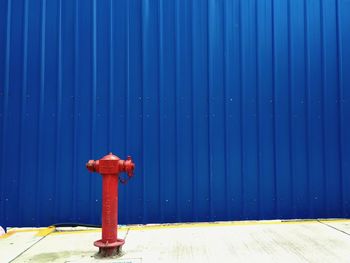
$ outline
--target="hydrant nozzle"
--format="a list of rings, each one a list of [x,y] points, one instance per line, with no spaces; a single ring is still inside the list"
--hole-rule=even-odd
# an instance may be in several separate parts
[[[129,155],[125,161],[111,153],[98,160],[89,160],[85,167],[91,172],[96,172],[102,174],[102,239],[95,241],[93,245],[99,247],[99,255],[103,257],[113,256],[120,253],[122,245],[126,242],[122,239],[117,238],[118,212],[118,182],[123,180],[119,177],[119,173],[126,172],[129,178],[132,178],[135,165]]]

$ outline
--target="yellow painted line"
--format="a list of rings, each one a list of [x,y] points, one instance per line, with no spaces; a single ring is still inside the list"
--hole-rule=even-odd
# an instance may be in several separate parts
[[[286,220],[254,221],[239,221],[219,222],[205,223],[207,222],[199,223],[161,224],[149,225],[138,225],[122,226],[117,230],[123,232],[127,230],[139,231],[148,230],[174,229],[189,228],[212,227],[235,226],[246,226],[269,225],[298,224],[313,224],[318,223],[318,220],[314,220]],[[69,234],[73,234],[92,233],[101,232],[100,228],[95,229],[81,230],[70,230],[56,231],[56,228],[52,226],[44,228],[15,229],[8,232],[0,237],[2,239],[9,237],[17,233],[30,232],[36,232],[36,236],[41,237],[49,234],[56,235]],[[323,222],[334,223],[350,223],[350,219],[320,219],[319,221]]]
[[[40,230],[42,228],[28,228],[24,229],[18,228],[13,228],[15,229],[11,229],[6,233],[16,233],[31,232],[36,232]]]
[[[0,235],[0,239],[4,239],[9,237],[15,234],[17,232],[11,231],[13,232],[8,232],[1,236]]]
[[[155,225],[137,225],[123,226],[118,229],[118,231],[133,230],[133,231],[154,230],[169,229],[192,228],[208,227],[237,226],[246,226],[269,225],[273,225],[296,224],[313,224],[320,223],[316,220],[291,220],[281,221],[274,220],[270,221],[236,221],[224,222],[202,223],[173,224]],[[58,231],[54,232],[53,235],[70,234],[95,233],[101,231],[100,227],[99,229],[78,230]],[[338,223],[342,223],[346,222],[350,223],[350,219],[322,219],[321,222],[324,221]]]
[[[39,229],[37,228],[29,228],[27,229],[16,229],[10,230],[6,233],[4,235],[0,236],[0,239],[4,239],[9,237],[17,233],[22,233],[33,232],[37,232],[41,230],[39,227]]]
[[[19,229],[14,229],[10,230],[6,233],[4,235],[0,236],[0,239],[4,239],[9,237],[15,234],[19,233],[23,233],[34,232],[35,234],[35,236],[41,237],[49,234],[55,231],[55,227],[51,226],[44,228],[37,228]]]
[[[49,234],[54,232],[57,229],[53,226],[48,226],[50,227],[44,228],[39,230],[36,235],[37,237],[41,237],[49,235]]]

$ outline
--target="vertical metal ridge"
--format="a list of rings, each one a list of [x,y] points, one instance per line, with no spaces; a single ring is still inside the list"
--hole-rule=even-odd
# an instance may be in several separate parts
[[[41,168],[42,164],[41,161],[43,160],[42,156],[43,148],[42,150],[43,144],[42,146],[43,140],[43,130],[42,132],[43,119],[45,88],[45,38],[46,34],[45,30],[46,22],[46,0],[42,0],[41,27],[41,45],[40,50],[41,48],[40,69],[40,88],[39,103],[39,107],[37,129],[37,140],[38,146],[36,154],[36,169],[37,173],[35,179],[37,188],[35,192],[35,207],[36,205],[35,212],[37,220],[37,224],[40,224],[41,217],[40,208],[40,204],[41,198],[40,198],[42,190],[42,180],[39,179],[42,173]]]
[[[158,47],[157,52],[158,57],[157,64],[157,88],[156,92],[157,96],[157,126],[158,124],[157,130],[158,134],[157,139],[158,146],[157,149],[159,158],[159,162],[157,163],[158,177],[158,206],[161,212],[160,215],[163,211],[162,212],[161,199],[161,188],[162,178],[160,172],[161,168],[162,156],[160,155],[161,149],[161,145],[160,134],[161,126],[160,121],[161,123],[160,117],[161,119],[160,110],[161,110],[160,103],[160,85],[161,81],[160,79],[162,74],[165,74],[161,71],[160,62],[160,57],[162,53],[162,48],[164,48],[160,45],[161,37],[161,28],[163,27],[161,18],[160,17],[162,11],[161,9],[160,2],[163,0],[158,0],[157,6],[158,10],[157,15],[158,15],[157,19],[158,25],[158,36],[157,43]]]
[[[243,157],[243,102],[242,104],[243,98],[243,77],[242,66],[243,62],[242,55],[242,45],[243,47],[242,40],[242,2],[243,1],[239,0],[239,8],[238,6],[239,12],[238,10],[239,16],[239,64],[240,66],[239,73],[240,105],[240,138],[240,172],[241,170],[240,179],[240,192],[241,196],[240,209],[241,207],[240,215],[240,219],[244,219],[244,178]]]
[[[193,214],[192,218],[196,221],[198,221],[197,210],[197,206],[196,202],[197,198],[197,188],[196,186],[198,181],[197,180],[197,171],[195,151],[195,141],[194,143],[195,133],[194,122],[195,116],[194,111],[195,113],[194,104],[195,106],[194,91],[195,84],[194,79],[194,64],[193,60],[194,54],[193,56],[194,44],[194,8],[193,6],[194,4],[192,0],[191,5],[191,23],[190,27],[191,33],[191,105],[191,109],[192,123],[191,127],[192,155],[192,165],[193,163],[192,170],[192,210]]]
[[[291,60],[292,62],[291,53],[291,13],[290,15],[291,9],[291,0],[287,0],[287,22],[288,32],[287,36],[288,40],[288,56],[287,54],[288,60],[288,120],[288,130],[289,134],[288,143],[289,143],[288,148],[289,146],[288,152],[289,156],[290,182],[290,202],[292,210],[292,214],[294,215],[295,213],[294,190],[294,169],[293,164],[294,166],[293,149],[293,136],[292,132],[293,128],[293,124],[292,103],[292,90],[291,65]]]
[[[342,98],[342,72],[340,63],[341,59],[341,48],[342,48],[340,31],[339,10],[339,4],[338,0],[335,0],[336,18],[336,39],[337,45],[336,43],[337,63],[336,65],[337,67],[336,71],[337,75],[337,91],[338,109],[337,107],[338,115],[338,126],[339,124],[338,133],[338,143],[339,159],[338,163],[339,167],[340,179],[340,187],[342,188],[344,180],[343,167],[343,161],[342,135],[343,137],[342,128],[342,106],[341,102]],[[341,209],[342,207],[341,215],[345,215],[344,202],[344,197],[343,190],[344,189],[339,189],[341,202]]]
[[[207,118],[208,140],[207,139],[208,146],[208,161],[209,183],[209,204],[210,220],[213,220],[213,206],[212,195],[213,197],[212,188],[212,184],[213,180],[212,175],[212,164],[211,149],[210,134],[211,134],[210,123],[211,113],[210,108],[211,110],[210,103],[211,100],[210,95],[210,67],[210,34],[210,7],[209,9],[210,4],[208,3],[212,0],[207,0],[207,54],[207,88],[206,86],[208,94],[207,99]]]
[[[17,205],[19,213],[19,224],[22,225],[23,223],[23,211],[22,188],[21,190],[23,177],[24,172],[25,160],[24,154],[22,150],[25,142],[24,137],[24,128],[26,103],[27,89],[27,74],[28,52],[28,0],[24,0],[24,9],[23,32],[23,44],[22,77],[22,92],[21,103],[20,126],[20,136],[19,140],[20,140],[19,148],[20,160],[18,181],[17,190],[18,194]]]
[[[276,79],[276,67],[275,56],[276,52],[275,41],[275,11],[274,2],[276,0],[271,0],[271,4],[272,28],[272,53],[271,51],[272,57],[272,88],[273,102],[272,107],[273,117],[272,115],[273,121],[272,120],[273,126],[273,154],[274,176],[274,213],[276,217],[279,217],[279,209],[277,203],[278,196],[277,195],[277,172],[276,151],[276,83],[275,85]]]
[[[307,144],[306,143],[307,166],[306,164],[307,172],[307,181],[308,209],[309,209],[307,214],[311,216],[311,211],[310,190],[310,156],[309,141],[310,133],[308,124],[309,116],[309,93],[308,89],[309,85],[309,75],[308,71],[309,65],[309,61],[308,40],[308,21],[307,16],[308,10],[307,5],[307,1],[304,1],[304,20],[305,24],[304,35],[305,44],[304,42],[305,58],[305,116],[306,114],[305,121],[305,128]]]
[[[130,126],[129,115],[130,117],[132,115],[128,113],[131,112],[130,97],[130,37],[129,33],[130,29],[129,28],[130,6],[130,1],[127,1],[126,6],[127,4],[126,19],[126,85],[127,89],[126,96],[126,109],[125,122],[126,120],[125,127],[126,127],[125,136],[125,138],[126,143],[125,150],[127,155],[129,151],[129,141],[133,138],[129,138]],[[131,200],[132,196],[130,194],[130,187],[126,188],[126,194],[127,198]],[[130,220],[130,209],[127,209],[127,216],[126,216],[128,223]],[[111,121],[111,119],[108,120]]]
[[[7,120],[8,102],[9,91],[10,65],[10,55],[11,49],[10,45],[11,31],[11,21],[12,1],[10,0],[8,2],[7,8],[6,31],[6,46],[5,69],[4,89],[3,96],[3,115],[2,132],[2,136],[1,140],[2,144],[1,164],[1,174],[4,175],[5,173],[4,165],[5,153],[6,155],[4,143],[6,139],[6,124]],[[1,200],[3,204],[2,211],[3,218],[3,222],[7,224],[6,213],[6,204],[5,202],[7,198],[4,195],[4,190],[5,184],[1,184],[0,189],[1,187]]]
[[[73,109],[73,116],[72,120],[73,124],[72,126],[73,130],[72,131],[73,141],[72,145],[73,147],[72,170],[72,180],[71,178],[72,186],[72,215],[74,221],[77,217],[77,196],[76,198],[77,192],[77,178],[78,174],[77,163],[77,156],[78,124],[79,120],[78,105],[78,100],[79,94],[78,90],[79,82],[78,84],[79,70],[79,63],[78,65],[79,57],[79,5],[79,1],[75,0],[74,25],[74,88],[73,95],[74,93],[73,104],[74,102]]]
[[[159,196],[158,199],[158,204],[160,217],[163,222],[164,218],[164,213],[162,203],[162,193],[161,189],[162,185],[161,168],[162,157],[161,152],[161,142],[160,138],[161,134],[161,108],[160,104],[161,90],[161,79],[164,73],[163,71],[163,67],[161,66],[163,63],[162,58],[163,60],[163,26],[162,22],[163,16],[163,9],[162,0],[158,0],[158,47],[159,45],[158,54],[158,76],[157,80],[158,88],[158,130],[159,134],[158,139],[158,151],[159,155],[158,170],[158,176],[159,180],[158,191]]]
[[[175,14],[175,36],[174,40],[175,52],[176,55],[175,60],[175,103],[174,105],[175,107],[174,111],[175,119],[175,158],[178,159],[178,140],[179,142],[178,135],[178,102],[178,83],[179,69],[178,56],[179,48],[178,44],[179,32],[179,1],[175,1],[175,6],[174,10]],[[175,189],[176,197],[175,195],[176,203],[176,219],[178,222],[180,218],[179,215],[179,210],[180,212],[179,206],[180,202],[179,201],[179,188],[180,190],[178,178],[177,176],[175,185],[176,191]],[[176,160],[175,170],[176,175],[179,171],[178,166],[178,160],[177,162]]]
[[[96,37],[97,31],[96,4],[96,0],[92,0],[92,74],[91,107],[91,137],[90,156],[93,156],[95,152],[95,143],[94,143],[96,136],[96,105],[97,83],[97,48]],[[90,190],[90,220],[94,222],[94,215],[93,210],[94,206],[91,204],[95,204],[94,199],[96,189],[94,186],[96,181],[96,176],[89,176]]]
[[[128,151],[129,145],[129,124],[128,119],[129,121],[129,117],[128,113],[129,113],[131,109],[130,102],[130,59],[129,40],[129,5],[130,1],[127,1],[126,21],[126,70],[126,85],[127,89],[126,96],[127,96],[126,101],[126,114],[125,118],[126,122],[125,124],[126,130],[125,134],[126,138],[126,151]]]
[[[109,27],[110,25],[109,32],[109,50],[110,54],[109,59],[109,93],[108,108],[109,106],[108,115],[108,135],[108,140],[107,144],[108,148],[108,151],[111,151],[111,147],[112,147],[111,143],[112,131],[112,120],[114,105],[114,47],[113,49],[114,43],[113,24],[114,18],[113,11],[114,7],[113,2],[114,4],[114,0],[110,0],[110,22]]]
[[[128,91],[129,93],[128,68],[128,56],[127,52],[128,48],[127,29],[128,24],[127,21],[127,11],[126,9],[124,20],[125,18],[125,28],[123,28],[123,32],[124,36],[123,42],[125,42],[125,53],[123,57],[123,61],[122,62],[125,70],[124,74],[125,80],[124,88],[125,92],[124,96],[125,104],[124,102],[123,128],[124,132],[123,145],[123,155],[125,156],[127,151],[128,143],[128,133],[127,135],[128,129],[128,125],[127,127],[128,121],[128,108],[129,104],[128,99],[129,101],[129,96]],[[127,196],[128,189],[125,189],[126,194]],[[127,4],[128,0],[125,4],[126,6]]]
[[[323,23],[324,19],[323,10],[324,4],[323,6],[323,1],[320,1],[320,43],[321,49],[320,53],[321,65],[321,77],[321,107],[322,117],[321,115],[322,129],[321,133],[322,135],[322,163],[323,183],[322,187],[323,193],[323,209],[325,212],[324,216],[327,216],[329,211],[327,203],[327,182],[326,163],[325,144],[326,140],[325,135],[325,117],[326,111],[324,103],[325,103],[325,81],[326,81],[325,77],[324,48],[324,27]]]
[[[191,89],[190,93],[191,99],[190,98],[191,105],[190,109],[191,123],[190,130],[191,128],[190,138],[191,136],[191,161],[192,165],[191,168],[192,182],[191,180],[192,186],[192,208],[191,206],[192,214],[192,218],[196,217],[195,201],[196,195],[195,181],[196,183],[195,176],[195,170],[194,141],[194,89],[194,82],[193,71],[194,73],[193,66],[193,13],[193,2],[190,2],[189,7],[190,9],[189,14],[191,15],[190,22],[189,31],[190,29],[190,55],[190,64],[191,62],[190,71],[191,71],[190,76],[190,81]]]
[[[23,44],[22,49],[21,60],[22,64],[21,68],[22,72],[21,76],[17,76],[21,78],[21,85],[18,87],[20,96],[19,116],[18,137],[19,144],[18,145],[17,151],[19,159],[18,172],[19,173],[15,174],[17,184],[16,187],[16,200],[15,202],[17,206],[15,207],[20,208],[21,206],[21,191],[22,193],[21,185],[23,170],[23,165],[24,167],[23,160],[24,160],[23,155],[22,149],[23,141],[23,112],[25,108],[25,96],[24,89],[25,91],[24,77],[26,70],[26,62],[25,55],[26,51],[24,45],[26,44],[25,37],[26,31],[25,27],[26,19],[26,1],[24,0],[23,22],[21,26],[23,28],[23,32],[21,36],[22,38],[21,40]],[[21,223],[22,221],[22,216],[23,212],[19,209],[17,220]],[[4,182],[4,180],[0,177],[0,181]],[[1,194],[0,196],[0,200],[2,200]]]
[[[59,198],[59,176],[60,156],[61,150],[60,152],[61,138],[61,121],[62,115],[61,117],[62,111],[61,113],[62,105],[62,0],[59,0],[58,15],[58,59],[57,64],[58,62],[57,85],[57,94],[56,117],[56,130],[55,153],[55,164],[54,183],[55,187],[54,198],[54,203],[55,219],[60,218],[59,213],[59,205],[60,207]]]
[[[144,119],[144,74],[145,76],[144,69],[144,48],[145,42],[144,44],[145,38],[144,33],[145,35],[144,22],[145,17],[144,14],[144,3],[145,2],[141,1],[140,6],[140,12],[141,20],[140,18],[141,26],[140,24],[141,32],[141,54],[140,58],[141,70],[141,75],[142,97],[142,103],[141,107],[142,111],[142,123],[141,127],[142,133],[141,139],[142,138],[141,144],[142,150],[141,148],[142,158],[142,165],[144,168],[145,164],[145,160],[144,159],[145,153],[144,140],[145,142],[144,135],[144,128],[145,126]],[[145,185],[146,179],[144,175],[144,174],[142,176],[143,180],[142,180],[143,202],[143,223],[147,222],[147,218],[146,199],[146,189]],[[144,169],[143,172],[144,173]]]
[[[256,130],[257,153],[256,151],[257,157],[257,199],[257,218],[260,219],[261,217],[261,200],[260,196],[261,180],[260,149],[260,117],[259,112],[260,98],[259,93],[260,89],[259,78],[260,74],[259,69],[259,44],[258,29],[259,31],[258,22],[258,5],[256,0],[255,2],[255,54],[255,61],[256,69],[255,73],[256,85],[256,93],[255,106],[256,122],[257,132]]]
[[[227,9],[226,1],[223,1],[222,8],[222,18],[223,34],[222,38],[223,44],[223,51],[222,49],[223,55],[223,90],[223,109],[224,115],[223,122],[224,128],[223,126],[224,138],[224,157],[225,163],[224,170],[225,194],[224,194],[226,202],[225,203],[225,217],[228,218],[229,216],[229,209],[228,186],[228,168],[227,168],[229,161],[228,163],[227,144],[227,103],[228,105],[227,96],[227,85],[226,80],[227,62],[226,57],[227,51],[226,26],[226,7]]]
[[[344,154],[343,143],[342,144],[343,138],[343,114],[344,116],[342,104],[343,100],[343,71],[342,62],[343,58],[342,51],[343,47],[342,40],[342,33],[341,35],[342,28],[340,18],[340,5],[339,0],[336,0],[336,5],[337,37],[337,57],[338,73],[339,89],[338,87],[339,93],[338,92],[339,100],[339,123],[340,127],[339,132],[339,137],[340,163],[340,170],[341,184],[343,189],[340,189],[342,194],[341,199],[342,197],[342,216],[346,215],[345,207],[346,201],[344,200],[344,185],[343,185],[345,176],[343,172],[343,158]]]

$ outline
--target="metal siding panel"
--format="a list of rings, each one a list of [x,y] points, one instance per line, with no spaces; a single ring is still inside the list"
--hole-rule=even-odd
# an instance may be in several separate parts
[[[159,79],[158,75],[159,67],[159,8],[157,1],[151,0],[143,1],[142,9],[143,27],[142,39],[143,73],[143,123],[143,150],[144,182],[144,221],[151,222],[157,221],[160,216],[159,205],[160,205],[159,194],[159,122]]]
[[[50,144],[50,138],[52,138],[54,133],[54,129],[52,121],[51,109],[53,100],[53,95],[50,91],[55,89],[51,85],[51,79],[49,73],[51,62],[48,66],[49,61],[48,52],[53,47],[47,37],[51,37],[50,33],[55,33],[46,30],[47,24],[48,23],[47,16],[50,15],[48,8],[50,6],[50,2],[42,1],[41,6],[41,12],[40,45],[41,49],[40,60],[40,107],[38,125],[38,138],[39,142],[38,147],[38,160],[42,160],[38,164],[38,169],[39,179],[38,183],[39,189],[37,193],[38,197],[37,215],[40,224],[48,224],[52,219],[47,218],[46,213],[53,207],[50,196],[54,187],[51,172],[44,172],[52,170],[53,164],[53,159],[49,157],[52,156],[52,147]],[[45,181],[48,176],[49,179],[47,185]]]
[[[192,162],[192,106],[192,81],[191,77],[192,73],[191,62],[191,8],[190,2],[185,0],[180,0],[176,6],[177,14],[176,21],[177,25],[176,30],[176,51],[177,55],[176,62],[177,67],[176,72],[176,97],[177,101],[176,110],[177,147],[176,164],[179,168],[177,170],[177,184],[178,216],[178,220],[183,221],[190,221],[193,216],[192,213]]]
[[[208,120],[209,116],[208,107],[208,54],[208,41],[207,43],[208,33],[207,23],[208,15],[208,3],[205,1],[199,1],[193,9],[193,47],[193,71],[193,94],[196,94],[193,98],[193,150],[195,154],[193,164],[195,173],[194,176],[195,189],[194,208],[194,220],[199,221],[206,221],[210,220],[211,207],[210,196],[210,183],[209,170],[210,164],[208,160],[209,152],[209,146],[208,142],[209,138]]]
[[[348,217],[350,213],[350,195],[347,187],[350,182],[350,125],[349,121],[350,113],[350,92],[349,88],[350,84],[350,76],[349,72],[350,64],[350,19],[349,15],[350,9],[350,2],[346,0],[338,0],[337,15],[338,21],[338,49],[339,77],[339,86],[340,90],[339,94],[340,100],[340,114],[341,130],[340,134],[341,138],[340,145],[341,143],[341,167],[342,183],[343,205],[343,216]]]
[[[159,90],[160,100],[160,148],[160,206],[161,220],[167,222],[176,222],[177,218],[175,213],[177,202],[177,192],[175,187],[177,180],[177,169],[168,169],[172,167],[176,156],[176,140],[174,139],[176,135],[175,124],[176,126],[176,115],[175,111],[176,97],[175,85],[176,79],[175,66],[173,62],[175,59],[175,41],[176,37],[175,32],[175,7],[174,2],[164,1],[160,2],[159,18],[161,22],[159,26],[160,33],[159,38],[160,52],[159,56],[160,70]]]
[[[108,26],[110,22],[108,17],[109,13],[109,1],[95,1],[93,5],[93,10],[96,21],[94,28],[93,39],[94,43],[93,45],[95,52],[94,64],[96,87],[95,85],[96,96],[94,102],[96,106],[96,137],[91,139],[95,141],[95,150],[93,153],[99,156],[104,156],[106,153],[113,152],[119,156],[125,155],[125,112],[126,98],[125,94],[126,86],[126,62],[125,47],[126,37],[125,30],[126,18],[125,11],[117,13],[120,20],[119,31],[115,31],[121,46],[116,45],[116,54],[123,54],[117,60],[117,69],[119,73],[115,82],[114,98],[119,98],[116,101],[114,115],[109,116],[109,75],[110,71],[109,66],[109,51],[110,31]],[[102,197],[101,187],[96,188],[94,184],[93,200],[94,204],[93,210],[94,222],[99,222],[100,216],[96,211],[101,211]],[[109,145],[110,139],[108,136],[109,120],[110,119],[115,130],[114,136],[117,146]],[[89,174],[97,179],[99,185],[101,180],[101,176],[97,174]],[[120,191],[120,199],[124,199],[125,192]],[[126,10],[123,5],[120,9]],[[122,203],[120,208],[124,208]]]
[[[308,51],[308,66],[307,70],[308,78],[308,116],[309,136],[308,140],[309,150],[310,188],[310,217],[322,217],[325,215],[321,214],[325,211],[324,180],[324,171],[323,166],[324,162],[323,157],[323,129],[322,108],[322,98],[323,87],[321,71],[323,62],[321,51],[321,31],[320,8],[319,1],[308,1],[307,5],[308,15],[308,25],[307,32],[308,43],[307,47]]]
[[[40,2],[34,2],[28,1],[28,33],[28,52],[28,67],[26,80],[27,82],[26,107],[25,120],[23,128],[25,131],[23,149],[22,148],[24,159],[22,164],[20,164],[25,166],[23,179],[24,183],[23,192],[23,220],[22,225],[27,226],[33,225],[37,227],[40,223],[37,217],[37,201],[38,181],[39,177],[38,170],[38,166],[39,160],[37,159],[38,149],[38,127],[39,103],[40,71],[40,53],[41,40],[40,36],[41,22],[41,6]]]
[[[92,203],[91,194],[92,180],[99,180],[98,175],[86,173],[85,163],[91,156],[91,147],[92,141],[91,124],[92,118],[91,114],[92,104],[92,56],[92,23],[91,19],[92,9],[92,4],[83,4],[80,0],[75,11],[77,15],[75,18],[75,31],[79,34],[75,36],[75,69],[76,73],[74,82],[75,88],[75,118],[74,129],[75,143],[72,149],[76,151],[75,162],[75,166],[72,171],[74,173],[76,186],[75,187],[76,202],[75,207],[76,210],[75,215],[77,221],[92,221],[91,214],[97,212],[92,209]],[[61,136],[57,134],[58,138]]]
[[[71,150],[73,155],[72,166],[72,176],[71,180],[72,188],[72,220],[75,221],[77,217],[77,190],[78,192],[77,185],[77,176],[78,178],[77,169],[77,143],[78,125],[80,120],[79,115],[78,109],[79,103],[79,87],[78,81],[79,71],[79,43],[80,39],[79,34],[79,1],[76,1],[74,9],[74,84],[74,88],[73,99],[74,103],[73,110],[73,118],[74,124],[73,122],[72,129],[73,129],[72,134],[73,142],[71,146]]]
[[[226,104],[226,152],[226,163],[227,183],[226,187],[227,193],[227,199],[228,219],[235,219],[243,219],[243,201],[242,192],[243,188],[242,157],[242,113],[241,109],[242,103],[241,97],[242,93],[241,82],[241,30],[241,17],[240,0],[234,1],[227,1],[225,9],[226,26],[225,27],[226,40],[225,47],[225,68]]]
[[[4,140],[3,145],[4,149],[6,149],[6,153],[3,157],[3,165],[5,170],[11,170],[13,175],[4,188],[5,202],[5,211],[9,211],[6,215],[6,221],[9,222],[16,220],[17,216],[17,210],[12,208],[12,203],[17,203],[18,197],[17,187],[19,179],[19,167],[16,163],[20,143],[19,139],[20,131],[18,128],[20,123],[20,115],[21,109],[17,106],[21,104],[21,84],[22,68],[20,67],[22,60],[21,44],[22,38],[22,30],[23,6],[21,2],[13,2],[11,6],[11,14],[8,21],[10,24],[11,30],[9,33],[10,40],[8,43],[10,46],[10,53],[8,58],[7,73],[6,78],[8,82],[7,84],[8,88],[4,114],[5,118],[4,127],[4,136],[13,134],[13,140]],[[16,17],[22,17],[19,19]]]
[[[290,10],[290,74],[291,96],[291,110],[290,114],[291,121],[291,125],[293,132],[291,140],[291,151],[293,163],[293,169],[292,173],[293,179],[293,216],[299,215],[304,218],[309,216],[309,211],[308,192],[308,161],[307,132],[306,127],[308,119],[307,118],[307,96],[306,91],[307,83],[306,73],[307,57],[307,52],[304,47],[306,46],[306,41],[304,29],[306,28],[305,6],[303,0],[296,1],[291,1]]]
[[[112,149],[118,149],[116,153],[121,157],[126,154],[127,139],[129,138],[127,135],[127,122],[128,114],[127,110],[128,100],[128,69],[127,28],[127,4],[122,2],[118,3],[114,1],[112,6],[113,14],[113,34],[111,39],[112,43],[110,47],[113,61],[113,69],[110,70],[112,84],[110,88],[111,98],[109,102],[110,104],[110,120],[114,120],[110,124],[110,143],[109,147]],[[101,136],[106,133],[107,128],[101,130]],[[101,103],[101,109],[106,106],[108,102],[104,103]],[[101,17],[104,15],[101,11]],[[109,42],[107,38],[105,42]],[[98,43],[100,39],[98,36]]]
[[[61,95],[61,125],[59,150],[58,177],[58,183],[64,183],[64,187],[59,187],[58,196],[55,198],[58,198],[58,215],[56,219],[61,222],[64,221],[71,221],[73,216],[73,206],[72,202],[73,198],[73,189],[72,180],[73,174],[72,170],[74,162],[73,163],[74,158],[72,150],[74,131],[74,91],[75,69],[74,64],[75,56],[74,52],[75,42],[75,15],[76,9],[75,2],[64,1],[62,4],[62,56],[62,69],[61,76],[62,80]]]
[[[272,21],[272,11],[271,6],[273,3],[271,0],[257,1],[257,17],[258,29],[257,36],[258,40],[257,53],[257,68],[258,74],[257,78],[258,84],[258,109],[259,143],[259,187],[259,194],[258,198],[260,203],[260,209],[259,211],[261,219],[275,218],[276,208],[275,202],[276,198],[275,169],[274,146],[274,105],[273,100],[274,96],[273,83],[273,60],[272,62],[273,55],[271,47],[273,42]]]
[[[210,0],[209,3],[209,74],[209,126],[210,160],[211,168],[210,172],[212,178],[211,182],[212,210],[213,215],[212,220],[218,221],[223,220],[227,217],[226,196],[226,172],[225,168],[226,158],[226,140],[225,131],[226,133],[225,118],[226,115],[225,110],[226,101],[225,94],[225,78],[224,49],[225,37],[224,33],[225,29],[223,21],[224,21],[224,10],[223,1]]]
[[[97,152],[101,154],[102,151],[99,151],[98,147],[100,141],[98,136],[101,135],[97,133],[98,127],[98,118],[97,111],[98,99],[97,94],[98,94],[97,71],[97,21],[96,0],[91,0],[91,11],[90,16],[92,17],[92,21],[91,28],[92,32],[90,40],[91,42],[91,51],[92,55],[91,68],[91,114],[90,124],[91,130],[91,136],[90,141],[91,149],[90,154],[94,156]],[[90,219],[92,222],[96,222],[100,221],[101,217],[95,212],[101,207],[101,203],[98,201],[101,201],[101,188],[97,188],[96,185],[101,185],[101,178],[98,176],[91,176],[90,195]]]
[[[3,93],[4,89],[5,73],[5,63],[7,51],[6,49],[6,45],[7,41],[0,41],[0,73],[1,93],[1,103],[3,103],[4,94]],[[9,1],[0,1],[0,38],[3,40],[7,39],[7,13]],[[0,109],[2,114],[3,109],[2,107]]]
[[[56,111],[56,106],[57,94],[53,91],[57,90],[57,74],[58,70],[57,61],[58,56],[57,51],[58,34],[57,21],[53,19],[48,19],[48,17],[57,16],[58,4],[57,2],[46,1],[45,19],[42,22],[42,30],[45,29],[45,34],[42,33],[42,46],[45,42],[45,50],[42,50],[45,54],[42,59],[42,70],[43,74],[42,79],[45,90],[42,100],[43,112],[42,120],[44,125],[41,129],[42,139],[42,160],[40,168],[43,175],[44,175],[41,180],[45,187],[42,187],[41,194],[42,198],[39,212],[40,224],[48,224],[55,219],[54,215],[55,183],[54,179],[55,175],[55,158],[52,158],[55,154],[56,147],[54,143],[55,142],[56,126],[56,120],[57,116]],[[45,182],[45,177],[50,177],[46,185]],[[50,30],[46,30],[47,27],[52,29]],[[48,212],[50,216],[46,216]],[[23,169],[22,173],[26,170],[22,168]]]
[[[7,2],[7,5],[2,5],[4,8],[2,24],[1,28],[3,33],[1,38],[6,41],[0,41],[2,45],[3,49],[3,54],[1,64],[1,103],[1,154],[1,178],[4,183],[0,184],[1,196],[1,213],[0,217],[4,225],[7,220],[6,219],[7,212],[6,210],[7,202],[7,197],[5,193],[5,185],[8,180],[5,176],[6,171],[5,167],[6,163],[5,159],[6,157],[5,145],[7,134],[6,130],[7,120],[8,103],[9,83],[9,74],[10,52],[11,26],[11,14],[12,2]]]
[[[292,179],[291,175],[292,169],[290,151],[290,115],[290,101],[289,64],[290,60],[289,51],[289,13],[288,2],[284,1],[274,1],[274,48],[274,84],[275,122],[275,139],[276,169],[276,179],[277,215],[281,218],[288,218],[292,216]]]
[[[324,87],[323,93],[324,99],[324,139],[325,147],[324,152],[325,164],[326,194],[326,204],[327,212],[326,216],[330,216],[341,217],[342,213],[341,186],[340,160],[339,133],[340,129],[339,116],[339,89],[337,57],[337,40],[336,6],[337,8],[335,1],[328,0],[324,1],[322,13],[323,19],[323,57],[323,72],[322,72]]]
[[[27,85],[28,56],[28,1],[24,1],[23,22],[23,44],[21,48],[23,52],[22,61],[22,81],[21,106],[20,104],[21,110],[20,123],[19,127],[20,131],[20,135],[19,156],[19,166],[18,184],[17,186],[18,196],[17,204],[18,210],[17,220],[21,225],[23,221],[23,209],[24,203],[23,201],[25,189],[25,169],[24,164],[26,156],[24,155],[25,143],[25,133],[26,135],[25,127],[25,123],[27,116],[26,108],[27,102],[27,90],[28,84]]]
[[[57,49],[57,69],[58,67],[57,76],[57,89],[56,94],[57,98],[56,103],[56,123],[55,146],[55,152],[54,156],[55,160],[54,183],[55,184],[54,197],[54,217],[57,221],[59,214],[59,202],[58,195],[61,187],[59,186],[60,178],[60,169],[61,171],[60,160],[61,155],[60,153],[60,149],[62,133],[62,73],[62,11],[63,13],[62,6],[62,2],[59,3],[57,14],[57,38],[58,36],[57,44],[58,48]]]
[[[241,40],[242,49],[241,50],[242,60],[241,64],[242,70],[242,93],[241,97],[242,101],[242,143],[243,150],[242,155],[243,171],[243,219],[259,218],[259,211],[257,198],[258,194],[258,179],[259,175],[258,162],[258,144],[257,109],[257,73],[256,24],[256,2],[251,0],[249,1],[242,1],[241,6],[241,13],[242,11],[241,21],[242,25]]]
[[[0,2],[0,88],[1,153],[0,226],[41,226],[59,222],[100,223],[101,193],[101,176],[86,172],[85,163],[89,158],[98,158],[111,150],[124,159],[128,153],[136,160],[136,176],[126,187],[120,186],[120,223],[140,223],[285,218],[349,217],[350,198],[346,185],[350,184],[349,89],[350,48],[349,21],[350,4],[348,0],[305,1],[243,0],[173,1],[156,0],[130,1],[79,1],[14,0]]]
[[[143,174],[142,156],[143,148],[143,140],[142,136],[143,132],[143,105],[142,94],[143,90],[142,85],[143,80],[142,75],[142,25],[141,14],[142,10],[141,1],[135,0],[129,2],[129,29],[128,33],[129,45],[128,53],[129,69],[129,99],[130,109],[128,110],[129,122],[128,142],[130,148],[127,152],[127,154],[131,154],[137,164],[135,173],[141,177]],[[139,223],[144,221],[143,212],[143,199],[144,201],[143,183],[144,177],[137,180],[135,180],[133,184],[128,184],[130,196],[128,196],[128,200],[120,200],[126,203],[130,212],[130,223]],[[111,138],[115,136],[111,133]],[[111,100],[111,106],[114,102]],[[113,87],[111,87],[111,91],[113,91]]]

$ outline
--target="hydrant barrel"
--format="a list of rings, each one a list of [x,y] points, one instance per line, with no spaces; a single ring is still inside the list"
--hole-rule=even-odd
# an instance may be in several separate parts
[[[102,242],[107,243],[105,242],[112,243],[117,241],[117,234],[118,216],[117,218],[118,210],[118,176],[111,174],[105,174],[102,179],[102,238]]]
[[[122,181],[119,177],[119,173],[126,172],[129,178],[132,177],[135,166],[130,156],[129,155],[126,161],[122,160],[111,153],[98,160],[91,160],[85,165],[90,172],[99,172],[102,176],[102,239],[95,241],[93,245],[99,247],[99,255],[103,257],[112,256],[120,253],[120,249],[125,242],[123,239],[119,239],[117,235],[118,215],[118,181],[126,182],[127,180]]]

